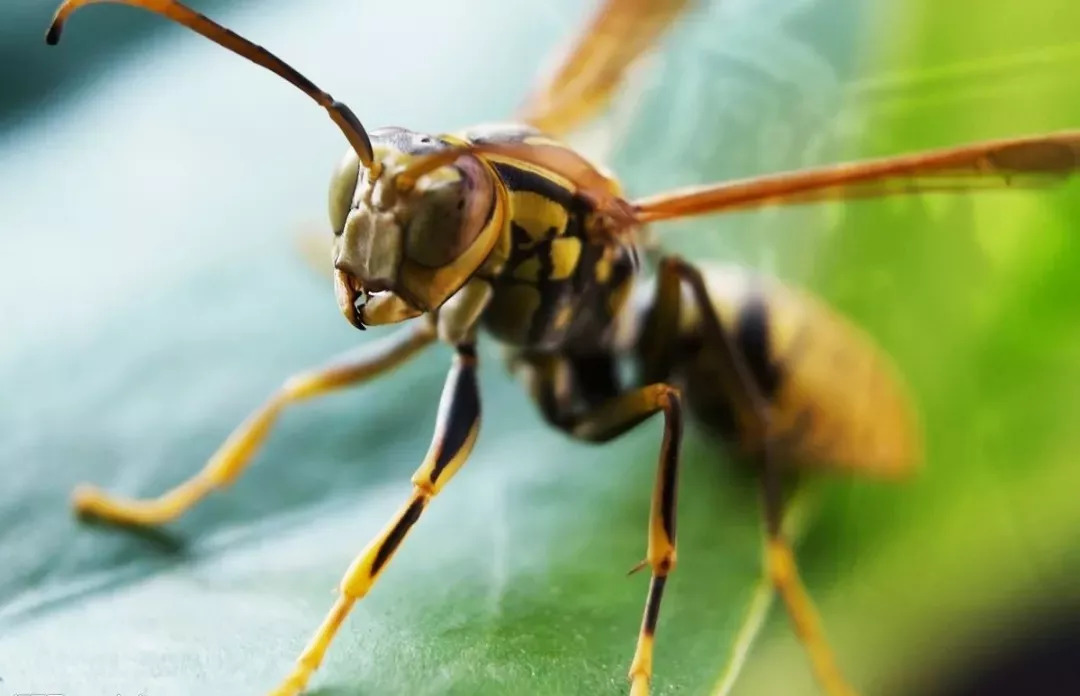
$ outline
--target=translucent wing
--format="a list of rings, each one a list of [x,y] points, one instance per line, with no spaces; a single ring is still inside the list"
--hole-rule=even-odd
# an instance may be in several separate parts
[[[691,0],[604,0],[583,32],[572,44],[557,68],[536,88],[519,112],[517,118],[555,137],[564,135],[594,115],[607,104],[632,63],[649,49],[682,12],[691,4]]]
[[[1080,167],[1080,130],[971,144],[958,147],[821,167],[676,190],[637,200],[632,205],[636,218],[643,222],[773,206],[803,204],[842,199],[856,199],[929,192],[962,192],[984,189],[1043,187],[1063,182]]]

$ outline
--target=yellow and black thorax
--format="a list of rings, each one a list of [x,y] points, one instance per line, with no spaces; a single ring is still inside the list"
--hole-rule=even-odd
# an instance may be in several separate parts
[[[638,267],[637,253],[630,234],[613,239],[611,235],[599,234],[596,227],[600,222],[591,201],[579,194],[573,183],[552,172],[514,158],[484,155],[503,190],[507,208],[501,239],[493,254],[499,263],[485,265],[493,290],[491,302],[482,318],[483,324],[496,338],[512,346],[540,352],[556,350],[587,353],[605,347],[614,328],[614,321],[628,299]],[[477,143],[553,143],[529,127],[512,126],[487,126],[463,134],[462,139]]]

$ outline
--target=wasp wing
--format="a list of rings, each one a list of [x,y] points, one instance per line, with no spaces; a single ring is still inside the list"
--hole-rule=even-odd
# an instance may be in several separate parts
[[[571,45],[556,68],[533,92],[519,111],[518,118],[548,134],[562,136],[579,126],[602,109],[610,100],[631,65],[651,48],[682,12],[691,4],[691,0],[604,0],[584,30]]]
[[[1080,168],[1080,130],[972,144],[957,147],[808,169],[677,190],[637,200],[632,204],[637,220],[644,222],[714,213],[745,210],[771,206],[804,204],[826,201],[936,192],[962,192],[985,189],[1044,187],[1062,182]]]

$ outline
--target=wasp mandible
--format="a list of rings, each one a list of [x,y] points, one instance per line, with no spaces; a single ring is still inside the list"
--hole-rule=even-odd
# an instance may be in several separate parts
[[[664,427],[648,525],[646,565],[652,573],[630,673],[631,694],[646,695],[652,677],[653,645],[665,584],[676,563],[677,481],[685,410],[725,437],[737,453],[758,463],[765,520],[765,568],[785,604],[823,690],[834,696],[854,694],[837,666],[782,530],[781,476],[786,469],[828,469],[888,477],[904,476],[921,458],[921,439],[913,407],[888,358],[866,335],[817,300],[737,267],[703,268],[674,256],[660,256],[648,282],[642,282],[641,236],[646,225],[669,219],[765,207],[916,193],[1046,185],[1063,181],[1080,166],[1080,131],[1040,135],[711,184],[628,200],[613,176],[558,141],[607,106],[627,70],[690,5],[689,0],[606,0],[556,70],[532,93],[513,124],[472,128],[456,134],[428,135],[394,127],[367,131],[353,112],[273,54],[174,0],[66,0],[56,13],[46,40],[55,45],[67,16],[84,5],[107,1],[134,6],[165,16],[282,77],[325,109],[351,146],[331,181],[329,201],[336,300],[346,319],[357,329],[412,320],[410,326],[366,354],[296,375],[236,429],[198,474],[154,500],[122,500],[88,486],[75,490],[77,511],[120,524],[165,524],[240,476],[282,410],[291,404],[365,382],[403,363],[439,340],[455,350],[429,451],[412,478],[413,491],[404,505],[347,569],[334,605],[274,695],[293,696],[303,691],[353,604],[366,595],[423,512],[464,464],[478,438],[481,416],[476,344],[481,330],[508,349],[513,366],[549,424],[575,438],[596,442],[610,441],[659,413]],[[627,361],[636,367],[636,381],[625,384],[617,367]]]

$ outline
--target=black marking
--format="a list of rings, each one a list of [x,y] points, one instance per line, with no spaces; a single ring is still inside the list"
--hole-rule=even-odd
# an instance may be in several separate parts
[[[597,406],[619,395],[623,391],[614,355],[610,352],[599,353],[573,357],[571,367],[575,386],[580,397],[591,407]]]
[[[371,567],[370,577],[377,575],[412,527],[420,517],[425,505],[424,499],[418,497],[410,504],[377,551]]]
[[[550,424],[566,431],[571,430],[573,426],[572,419],[568,418],[568,407],[560,400],[557,387],[558,371],[557,363],[553,363],[551,367],[541,364],[533,363],[530,367],[536,374],[540,382],[537,392],[536,399],[541,413]]]
[[[608,329],[615,317],[611,301],[614,296],[623,291],[626,284],[633,282],[634,269],[628,258],[627,248],[621,244],[613,249],[603,244],[587,241],[587,235],[583,233],[582,240],[583,248],[573,280],[574,289],[582,298],[579,304],[579,310],[575,312],[570,340],[577,350],[591,350],[609,345]],[[611,274],[606,283],[601,283],[596,276],[596,264],[603,256],[612,251]]]
[[[430,482],[435,485],[446,467],[460,451],[468,439],[469,435],[480,416],[480,402],[476,377],[475,360],[475,347],[464,344],[457,347],[457,351],[463,359],[455,366],[453,376],[452,394],[444,428],[441,435],[441,443],[438,455],[431,471]]]
[[[552,327],[557,308],[563,303],[567,283],[563,281],[554,281],[550,278],[554,270],[553,261],[553,248],[551,240],[540,243],[532,252],[539,259],[539,267],[537,285],[540,302],[533,314],[527,334],[527,341],[534,344],[541,343],[547,337],[548,331]]]
[[[774,540],[781,539],[782,533],[783,504],[781,474],[779,462],[763,453],[760,457],[761,463],[761,472],[760,479],[766,526],[767,537]]]
[[[667,393],[665,407],[666,427],[662,455],[663,485],[660,509],[663,527],[670,542],[674,546],[676,537],[676,516],[679,463],[682,435],[682,414],[681,399],[677,393],[672,390]]]
[[[46,43],[51,46],[57,45],[60,40],[62,33],[62,22],[56,21],[48,28],[45,39]]]
[[[655,634],[662,597],[667,578],[666,575],[656,575],[652,578],[642,629],[643,633],[648,636],[652,636]]]
[[[580,295],[584,295],[598,284],[595,273],[596,264],[604,254],[605,249],[603,245],[589,242],[582,232],[583,226],[583,220],[577,220],[573,235],[581,239],[582,247],[577,265],[570,277],[572,287],[574,292]]]
[[[510,164],[494,161],[493,165],[498,175],[509,190],[535,193],[555,202],[570,211],[578,211],[591,207],[587,201],[574,195],[575,194],[549,178],[528,170]]]
[[[765,400],[771,402],[775,396],[783,380],[783,376],[779,367],[773,360],[769,334],[769,318],[768,307],[763,297],[755,293],[740,309],[736,322],[734,336],[735,348],[740,352],[761,395]]]
[[[553,226],[545,232],[545,240],[534,241],[528,232],[519,224],[511,219],[510,225],[512,246],[510,256],[507,262],[508,268],[514,270],[537,252],[537,247],[541,244],[555,236],[558,232]]]

